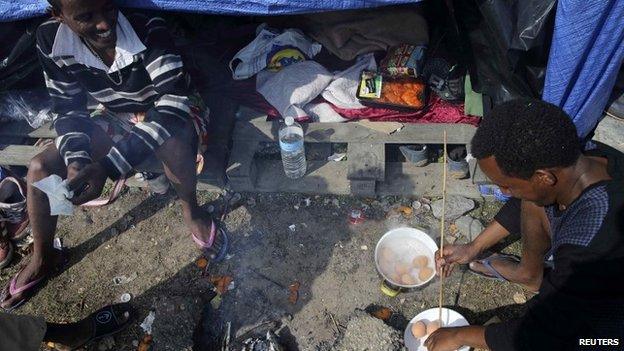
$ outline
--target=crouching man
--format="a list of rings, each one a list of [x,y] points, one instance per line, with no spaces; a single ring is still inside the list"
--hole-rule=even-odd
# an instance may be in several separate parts
[[[603,145],[582,154],[574,124],[560,108],[542,101],[522,99],[504,103],[494,108],[479,127],[472,141],[472,153],[487,176],[507,194],[522,200],[521,217],[521,231],[528,249],[533,248],[532,255],[544,255],[541,243],[533,246],[531,241],[539,243],[547,242],[549,253],[553,258],[554,267],[543,272],[538,279],[539,293],[527,302],[524,314],[519,318],[492,325],[439,329],[428,337],[425,343],[429,351],[454,350],[464,345],[497,351],[530,350],[588,350],[600,340],[621,343],[624,339],[624,198],[624,154]],[[444,273],[454,262],[445,261],[444,254],[436,253],[438,272]]]

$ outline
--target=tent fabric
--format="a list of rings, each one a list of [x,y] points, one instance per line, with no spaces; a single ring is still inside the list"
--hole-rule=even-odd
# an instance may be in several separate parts
[[[370,8],[382,6],[419,2],[423,0],[263,0],[142,0],[121,0],[117,2],[122,6],[145,9],[231,15],[274,15],[308,13],[325,11]],[[46,0],[0,0],[0,22],[12,21],[34,17],[45,14],[48,4]]]
[[[600,120],[614,85],[624,57],[624,26],[622,22],[624,15],[624,0],[560,0],[557,9],[553,39],[548,62],[543,95],[543,99],[561,107],[568,113],[574,122],[581,138],[588,136],[596,126]]]

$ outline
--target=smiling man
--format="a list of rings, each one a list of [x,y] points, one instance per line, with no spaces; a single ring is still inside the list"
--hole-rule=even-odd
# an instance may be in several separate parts
[[[49,93],[53,102],[54,126],[58,136],[56,142],[31,160],[28,174],[27,206],[34,237],[34,251],[28,265],[11,280],[0,296],[0,308],[11,309],[22,303],[34,290],[63,260],[52,245],[58,217],[51,216],[47,196],[31,184],[52,174],[68,179],[68,186],[76,195],[70,200],[77,206],[99,197],[107,178],[121,179],[153,157],[158,161],[179,196],[185,222],[194,241],[203,249],[211,248],[226,249],[217,243],[222,233],[196,202],[196,158],[205,143],[206,109],[192,87],[181,58],[176,52],[163,18],[135,14],[126,18],[111,0],[50,0],[53,18],[40,26],[37,35],[37,46]]]
[[[624,339],[624,198],[624,155],[604,145],[582,154],[574,124],[560,108],[542,101],[522,99],[504,103],[496,107],[483,120],[472,141],[472,153],[487,176],[506,193],[522,200],[521,223],[522,235],[528,238],[522,242],[529,245],[534,241],[538,242],[536,255],[543,255],[541,242],[548,242],[549,254],[553,256],[554,267],[545,272],[539,279],[539,293],[527,302],[525,312],[520,318],[485,327],[475,326],[456,328],[442,328],[432,334],[425,343],[429,351],[454,350],[464,345],[495,350],[585,350],[587,340],[610,339]],[[444,270],[449,263],[438,257],[437,261],[438,269]]]

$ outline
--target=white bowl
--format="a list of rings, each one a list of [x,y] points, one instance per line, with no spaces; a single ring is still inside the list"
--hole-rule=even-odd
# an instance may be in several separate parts
[[[429,263],[428,267],[435,271],[434,253],[439,249],[433,239],[427,234],[421,230],[409,227],[403,227],[388,231],[381,237],[376,246],[374,255],[376,267],[378,271],[385,280],[397,286],[407,288],[414,288],[427,284],[436,275],[433,274],[426,280],[413,285],[406,285],[396,281],[387,275],[380,265],[379,255],[381,248],[388,247],[392,248],[396,252],[402,252],[406,255],[426,255],[429,259]]]
[[[427,351],[427,349],[424,345],[427,335],[419,339],[416,339],[411,332],[411,328],[414,323],[418,321],[424,321],[425,323],[439,319],[439,308],[431,308],[420,313],[410,321],[404,333],[404,342],[409,351]],[[469,324],[465,318],[460,314],[452,309],[442,308],[442,327],[453,327],[468,326]],[[469,351],[469,346],[463,346],[457,350],[460,351]]]

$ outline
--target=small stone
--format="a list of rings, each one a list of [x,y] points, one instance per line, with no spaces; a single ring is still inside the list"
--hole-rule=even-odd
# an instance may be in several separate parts
[[[516,292],[515,294],[514,292],[513,298],[514,302],[518,304],[523,304],[527,302],[526,296],[522,293],[520,292]]]
[[[300,205],[298,204],[297,204],[293,206],[295,210],[299,210],[300,209]]]
[[[135,347],[135,348],[139,346],[139,341],[137,340],[133,340],[132,343],[133,347]]]
[[[368,249],[367,245],[363,245],[359,247],[361,248],[360,249],[363,251],[367,251]]]
[[[214,213],[215,209],[216,208],[212,205],[209,205],[207,208],[207,212],[210,213]]]
[[[340,204],[339,200],[334,198],[333,200],[332,198],[332,204],[336,207],[340,207]]]
[[[454,222],[459,232],[466,237],[469,241],[473,241],[484,229],[483,224],[477,219],[473,218],[469,216],[462,216]]]
[[[307,208],[308,207],[311,205],[311,199],[309,198],[305,198],[304,200],[304,204]]]
[[[451,221],[455,220],[471,210],[476,206],[473,200],[465,198],[461,196],[451,195],[446,198],[445,219]],[[439,219],[442,215],[442,204],[443,200],[441,199],[432,203],[431,207],[432,207],[434,216]]]
[[[417,201],[413,201],[411,207],[415,210],[417,211],[421,209],[422,207],[422,203],[416,200]]]
[[[256,200],[253,198],[249,198],[247,201],[247,205],[251,207],[254,207],[256,204]]]
[[[297,225],[293,224],[289,226],[289,230],[292,232],[295,232],[296,228],[296,226]]]

